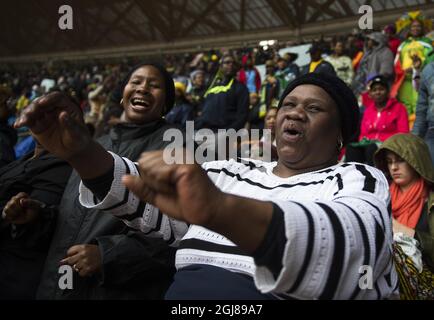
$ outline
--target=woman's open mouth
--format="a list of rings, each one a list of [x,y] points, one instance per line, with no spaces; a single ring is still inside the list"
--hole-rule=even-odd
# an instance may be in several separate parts
[[[144,99],[138,98],[134,98],[130,100],[130,103],[134,111],[141,112],[149,109],[151,105],[150,102]]]
[[[284,140],[284,141],[292,143],[297,142],[303,137],[303,133],[300,130],[291,128],[292,129],[285,129],[283,132],[282,136]]]

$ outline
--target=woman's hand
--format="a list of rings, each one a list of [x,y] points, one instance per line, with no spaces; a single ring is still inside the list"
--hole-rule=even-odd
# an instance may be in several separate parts
[[[68,96],[62,93],[56,92],[47,95],[32,102],[29,106],[25,108],[20,117],[15,124],[16,128],[28,126],[36,140],[48,151],[58,157],[68,162],[78,172],[82,179],[91,179],[100,176],[105,173],[113,167],[113,160],[109,153],[100,145],[93,140],[84,122],[81,110]]]
[[[5,206],[3,210],[2,216],[5,221],[14,224],[18,225],[31,223],[37,220],[40,214],[40,210],[46,205],[38,200],[30,199],[26,193],[22,192],[11,198]]]
[[[84,123],[81,110],[69,97],[62,93],[55,92],[37,99],[24,109],[21,115],[14,124],[15,128],[19,128],[25,126],[29,127],[34,137],[44,148],[58,157],[68,161],[86,150],[92,139]]]
[[[208,177],[205,171],[198,164],[167,164],[164,158],[164,151],[144,152],[139,161],[139,166],[140,176],[124,176],[123,181],[128,188],[144,201],[153,204],[165,213],[176,219],[185,221],[192,224],[205,225],[212,224],[213,219],[222,204],[225,194],[218,189]],[[185,163],[184,154],[183,156],[180,151],[177,163]]]
[[[85,245],[76,245],[71,247],[67,252],[67,257],[60,262],[62,265],[67,264],[73,267],[74,270],[79,273],[80,277],[88,277],[93,275],[97,272],[101,271],[102,267],[102,259],[100,251],[98,245],[83,244]]]
[[[393,232],[396,233],[402,233],[410,237],[414,237],[415,233],[415,230],[404,225],[398,222],[397,220],[393,219]]]
[[[262,241],[270,223],[274,205],[270,203],[237,196],[222,192],[209,178],[206,172],[198,164],[168,164],[168,161],[164,161],[164,151],[156,151],[142,154],[139,163],[140,176],[125,176],[123,180],[124,184],[143,201],[150,203],[159,208],[164,213],[175,219],[185,221],[191,224],[200,225],[217,232],[227,237],[247,252],[253,252]],[[180,151],[175,163],[193,163],[185,161],[185,157]]]

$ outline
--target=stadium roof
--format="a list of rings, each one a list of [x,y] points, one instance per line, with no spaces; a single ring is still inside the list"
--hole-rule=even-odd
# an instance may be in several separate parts
[[[48,57],[75,58],[85,57],[148,54],[162,52],[177,52],[185,50],[213,48],[219,46],[236,46],[249,44],[261,40],[293,40],[309,37],[349,32],[358,26],[359,7],[364,4],[370,4],[374,10],[374,25],[380,26],[393,21],[406,11],[421,9],[427,14],[434,15],[434,0],[377,0],[371,1],[347,0],[72,0],[41,0],[35,1],[15,0],[2,3],[0,15],[0,61],[9,61],[23,59],[44,59]],[[73,30],[60,30],[58,23],[60,16],[59,7],[64,4],[70,5],[73,10]]]

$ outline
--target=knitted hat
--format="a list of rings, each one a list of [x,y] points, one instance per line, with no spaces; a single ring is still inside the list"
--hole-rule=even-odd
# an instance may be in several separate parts
[[[196,70],[192,72],[191,71],[190,77],[191,81],[194,81],[196,77],[196,76],[200,74],[205,75],[205,72],[202,70]]]
[[[345,145],[357,139],[359,132],[359,122],[360,114],[358,102],[351,89],[340,79],[338,77],[322,73],[309,73],[299,77],[290,83],[289,84],[282,95],[279,103],[278,108],[282,106],[284,98],[297,87],[301,85],[310,84],[320,87],[325,90],[336,103],[340,115],[343,144]]]

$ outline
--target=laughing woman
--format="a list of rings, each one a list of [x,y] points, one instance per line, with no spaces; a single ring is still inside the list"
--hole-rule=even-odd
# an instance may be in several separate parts
[[[40,283],[38,293],[38,299],[157,299],[163,297],[173,275],[173,252],[162,240],[146,238],[139,232],[132,232],[120,221],[112,216],[103,214],[98,210],[84,208],[78,203],[80,178],[74,170],[67,185],[60,204],[57,225]],[[98,139],[97,149],[108,150],[131,159],[138,159],[142,152],[162,149],[168,142],[163,141],[164,131],[173,127],[166,123],[162,117],[170,110],[174,102],[174,87],[172,77],[158,64],[144,64],[132,69],[123,83],[121,105],[124,110],[123,121],[112,128],[109,134]],[[63,290],[58,286],[59,272],[59,262],[74,267],[74,290]],[[68,98],[58,93],[43,98],[28,107],[45,104],[47,100],[55,101],[61,105],[74,107]],[[67,141],[89,146],[90,137],[84,129],[78,136],[63,136]],[[92,151],[83,166],[92,171],[104,167],[104,163],[91,156]],[[48,124],[53,138],[56,136],[57,121]],[[51,108],[43,108],[43,113],[48,114]],[[33,129],[38,132],[45,128]]]
[[[360,164],[338,164],[339,150],[358,133],[356,129],[359,122],[359,110],[356,98],[346,84],[336,77],[322,74],[307,74],[290,83],[281,98],[276,118],[276,141],[279,161],[269,163],[257,161],[241,163],[232,160],[195,164],[166,164],[161,151],[143,154],[137,165],[126,159],[105,151],[85,135],[80,120],[67,115],[74,106],[60,105],[48,99],[27,109],[16,125],[27,125],[45,146],[76,168],[82,178],[80,201],[85,207],[101,209],[124,220],[126,224],[147,234],[159,236],[178,249],[176,259],[177,272],[174,281],[166,295],[168,299],[380,299],[391,298],[396,294],[397,276],[391,258],[392,226],[387,208],[389,204],[388,184],[383,174],[377,169]],[[364,290],[359,286],[362,266],[371,266],[374,290]],[[98,159],[99,166],[90,170],[87,164],[88,159]],[[42,111],[45,107],[55,111],[46,118]],[[105,182],[97,185],[90,180],[97,178]],[[76,143],[76,136],[82,137],[81,144]]]

